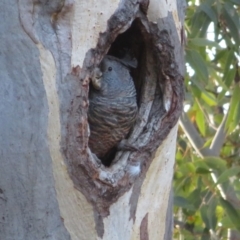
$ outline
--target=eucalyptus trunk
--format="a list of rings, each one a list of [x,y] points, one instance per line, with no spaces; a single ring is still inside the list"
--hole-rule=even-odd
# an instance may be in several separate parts
[[[159,0],[142,1],[132,0],[96,1],[71,0],[33,1],[29,0],[9,1],[3,0],[0,4],[1,13],[0,36],[0,113],[0,239],[16,240],[51,239],[65,240],[100,239],[108,240],[147,239],[171,239],[172,229],[172,204],[171,185],[173,174],[178,119],[182,109],[183,95],[183,35],[184,2]],[[115,52],[127,38],[131,40],[127,44],[135,53],[138,63],[138,67],[133,76],[138,96],[138,119],[126,140],[136,149],[132,151],[121,150],[115,152],[115,156],[110,166],[106,166],[93,154],[88,146],[89,130],[87,114],[89,101],[88,96],[92,73],[106,55]]]

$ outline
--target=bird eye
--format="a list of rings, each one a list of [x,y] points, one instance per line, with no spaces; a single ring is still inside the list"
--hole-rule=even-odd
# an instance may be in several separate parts
[[[109,66],[108,71],[112,71],[112,67],[110,67]]]

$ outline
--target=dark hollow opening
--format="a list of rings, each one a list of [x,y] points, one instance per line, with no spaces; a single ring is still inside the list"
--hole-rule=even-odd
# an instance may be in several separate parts
[[[147,35],[143,26],[137,18],[132,24],[130,28],[125,32],[119,35],[112,44],[107,54],[115,57],[120,59],[124,59],[127,54],[130,59],[137,59],[137,68],[130,68],[130,73],[133,79],[136,90],[137,95],[137,99],[138,109],[140,106],[141,92],[146,73],[146,55],[148,42]],[[118,146],[116,145],[103,157],[100,158],[101,162],[106,166],[109,167],[114,159],[118,150]],[[131,133],[132,129],[131,129],[128,134],[126,138],[127,139]],[[90,84],[90,92],[92,86]]]
[[[130,56],[131,57],[136,59],[137,61],[137,68],[132,68],[131,67],[130,72],[133,78],[137,93],[137,101],[139,106],[140,104],[140,99],[142,82],[144,78],[142,75],[143,69],[145,69],[146,63],[146,50],[147,52],[146,43],[147,39],[146,38],[146,34],[144,34],[144,28],[140,21],[141,20],[136,19],[128,30],[118,36],[114,42],[112,44],[107,54],[110,55],[114,56],[118,58],[124,58],[125,54],[129,54]]]

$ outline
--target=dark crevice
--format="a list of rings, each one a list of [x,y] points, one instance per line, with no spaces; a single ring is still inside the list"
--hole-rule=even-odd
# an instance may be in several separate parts
[[[110,48],[107,54],[118,58],[119,59],[123,59],[127,57],[132,60],[133,58],[137,63],[137,67],[130,67],[130,73],[133,79],[135,86],[137,94],[137,100],[138,108],[140,108],[141,102],[141,95],[143,91],[144,85],[144,81],[146,81],[146,76],[148,72],[146,68],[147,55],[152,55],[152,40],[147,33],[145,29],[140,20],[141,19],[136,18],[133,22],[131,26],[128,30],[123,33],[118,35],[114,42],[112,43]],[[101,162],[107,167],[111,166],[111,164],[115,157],[118,150],[118,146],[114,146],[104,157],[100,158]],[[128,134],[127,138],[130,136],[132,131],[130,130],[129,134]],[[90,93],[92,87],[90,83]],[[151,53],[146,53],[150,51]]]
[[[141,89],[143,80],[142,73],[142,69],[144,69],[146,65],[146,57],[147,45],[149,45],[146,41],[147,36],[145,32],[144,28],[139,19],[135,19],[137,20],[134,20],[130,28],[125,32],[119,35],[116,39],[112,44],[108,52],[108,54],[116,57],[121,59],[125,57],[125,53],[131,55],[129,56],[136,59],[137,61],[137,68],[132,68],[131,70],[131,74],[133,78],[135,85],[137,93],[137,99],[138,105],[140,105],[140,101]]]

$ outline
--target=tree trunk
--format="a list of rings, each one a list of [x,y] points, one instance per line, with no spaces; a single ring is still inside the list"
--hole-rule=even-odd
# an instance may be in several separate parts
[[[0,3],[2,11],[0,29],[1,34],[0,49],[0,70],[1,74],[0,89],[0,157],[0,239],[16,240],[49,239],[87,239],[127,239],[171,239],[172,223],[172,206],[171,185],[174,163],[177,127],[176,123],[182,110],[183,92],[183,32],[182,23],[184,15],[184,2],[151,0],[97,1],[65,0],[41,1],[20,0],[10,4],[5,0]],[[136,147],[136,151],[117,151],[111,166],[105,166],[88,148],[89,129],[87,119],[89,83],[93,69],[97,67],[105,55],[117,50],[122,43],[121,36],[123,40],[130,39],[128,45],[137,55],[139,66],[134,78],[138,94],[139,118],[127,140]],[[137,47],[130,41],[137,41]]]

